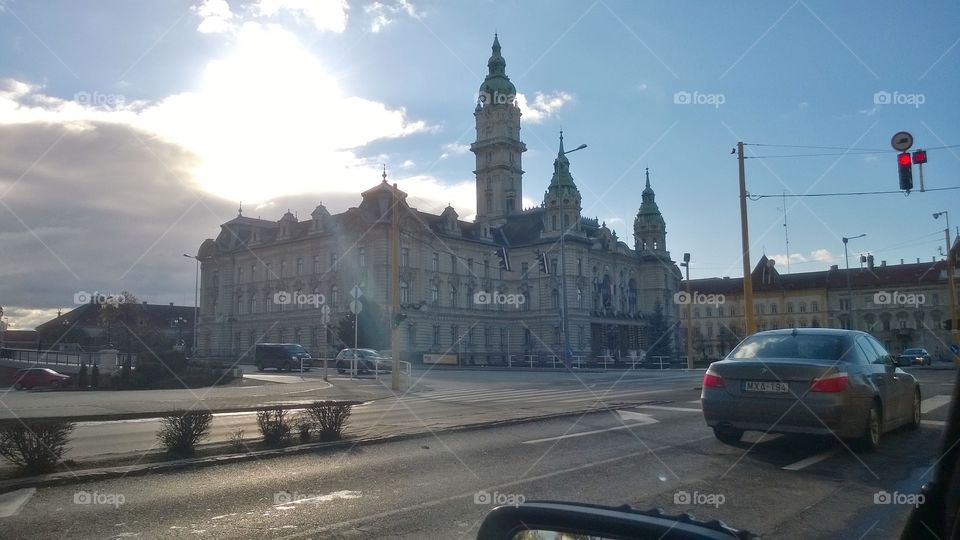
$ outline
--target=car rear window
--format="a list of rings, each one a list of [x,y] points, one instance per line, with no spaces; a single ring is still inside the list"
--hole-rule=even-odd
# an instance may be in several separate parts
[[[924,350],[920,349],[906,349],[903,354],[922,354]]]
[[[729,354],[727,358],[744,360],[760,358],[768,359],[779,358],[787,359],[840,360],[844,353],[844,340],[842,336],[807,334],[774,334],[772,335],[754,335],[745,340]]]

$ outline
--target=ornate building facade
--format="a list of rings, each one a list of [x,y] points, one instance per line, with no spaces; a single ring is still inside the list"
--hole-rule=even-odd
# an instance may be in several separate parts
[[[300,221],[289,211],[276,222],[239,215],[221,226],[219,237],[203,241],[197,256],[201,264],[200,353],[215,355],[245,355],[256,342],[296,342],[325,357],[354,342],[333,334],[323,321],[321,305],[328,307],[331,327],[348,313],[351,289],[362,289],[361,301],[389,306],[390,282],[389,238],[393,205],[397,206],[401,232],[399,294],[403,317],[400,330],[404,359],[419,361],[425,353],[458,355],[462,363],[506,363],[508,356],[536,355],[542,358],[567,353],[585,358],[645,352],[655,340],[666,341],[673,350],[678,309],[673,299],[682,277],[666,246],[666,228],[647,172],[631,248],[602,222],[582,216],[582,198],[574,180],[561,135],[552,177],[540,206],[523,210],[521,115],[497,37],[474,113],[477,139],[470,147],[476,158],[476,220],[464,222],[450,205],[439,216],[409,206],[404,192],[389,185],[385,171],[381,183],[362,193],[360,205],[334,216],[319,204],[308,220]],[[661,309],[663,314],[658,337],[651,334],[651,315]]]

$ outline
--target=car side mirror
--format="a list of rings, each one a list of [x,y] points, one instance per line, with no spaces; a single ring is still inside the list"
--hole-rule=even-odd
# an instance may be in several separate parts
[[[657,509],[644,512],[625,506],[618,507],[551,501],[530,501],[522,503],[494,508],[485,518],[480,527],[477,536],[477,540],[528,540],[578,537],[583,538],[612,539],[631,538],[641,539],[678,538],[693,540],[750,539],[759,537],[749,532],[735,529],[718,520],[706,522],[697,520],[689,514],[670,516]]]

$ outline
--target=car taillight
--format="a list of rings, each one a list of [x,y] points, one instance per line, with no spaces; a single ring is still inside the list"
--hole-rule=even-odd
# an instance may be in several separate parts
[[[710,371],[707,371],[704,376],[703,385],[706,388],[724,388],[725,386],[723,378]]]
[[[848,386],[849,382],[848,375],[845,373],[839,373],[821,378],[817,378],[812,381],[810,391],[815,392],[838,392],[842,391]]]

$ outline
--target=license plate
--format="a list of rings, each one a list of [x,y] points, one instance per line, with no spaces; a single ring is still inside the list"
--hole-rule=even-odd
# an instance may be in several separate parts
[[[743,389],[748,392],[777,393],[789,393],[789,388],[787,383],[776,381],[745,381]]]

